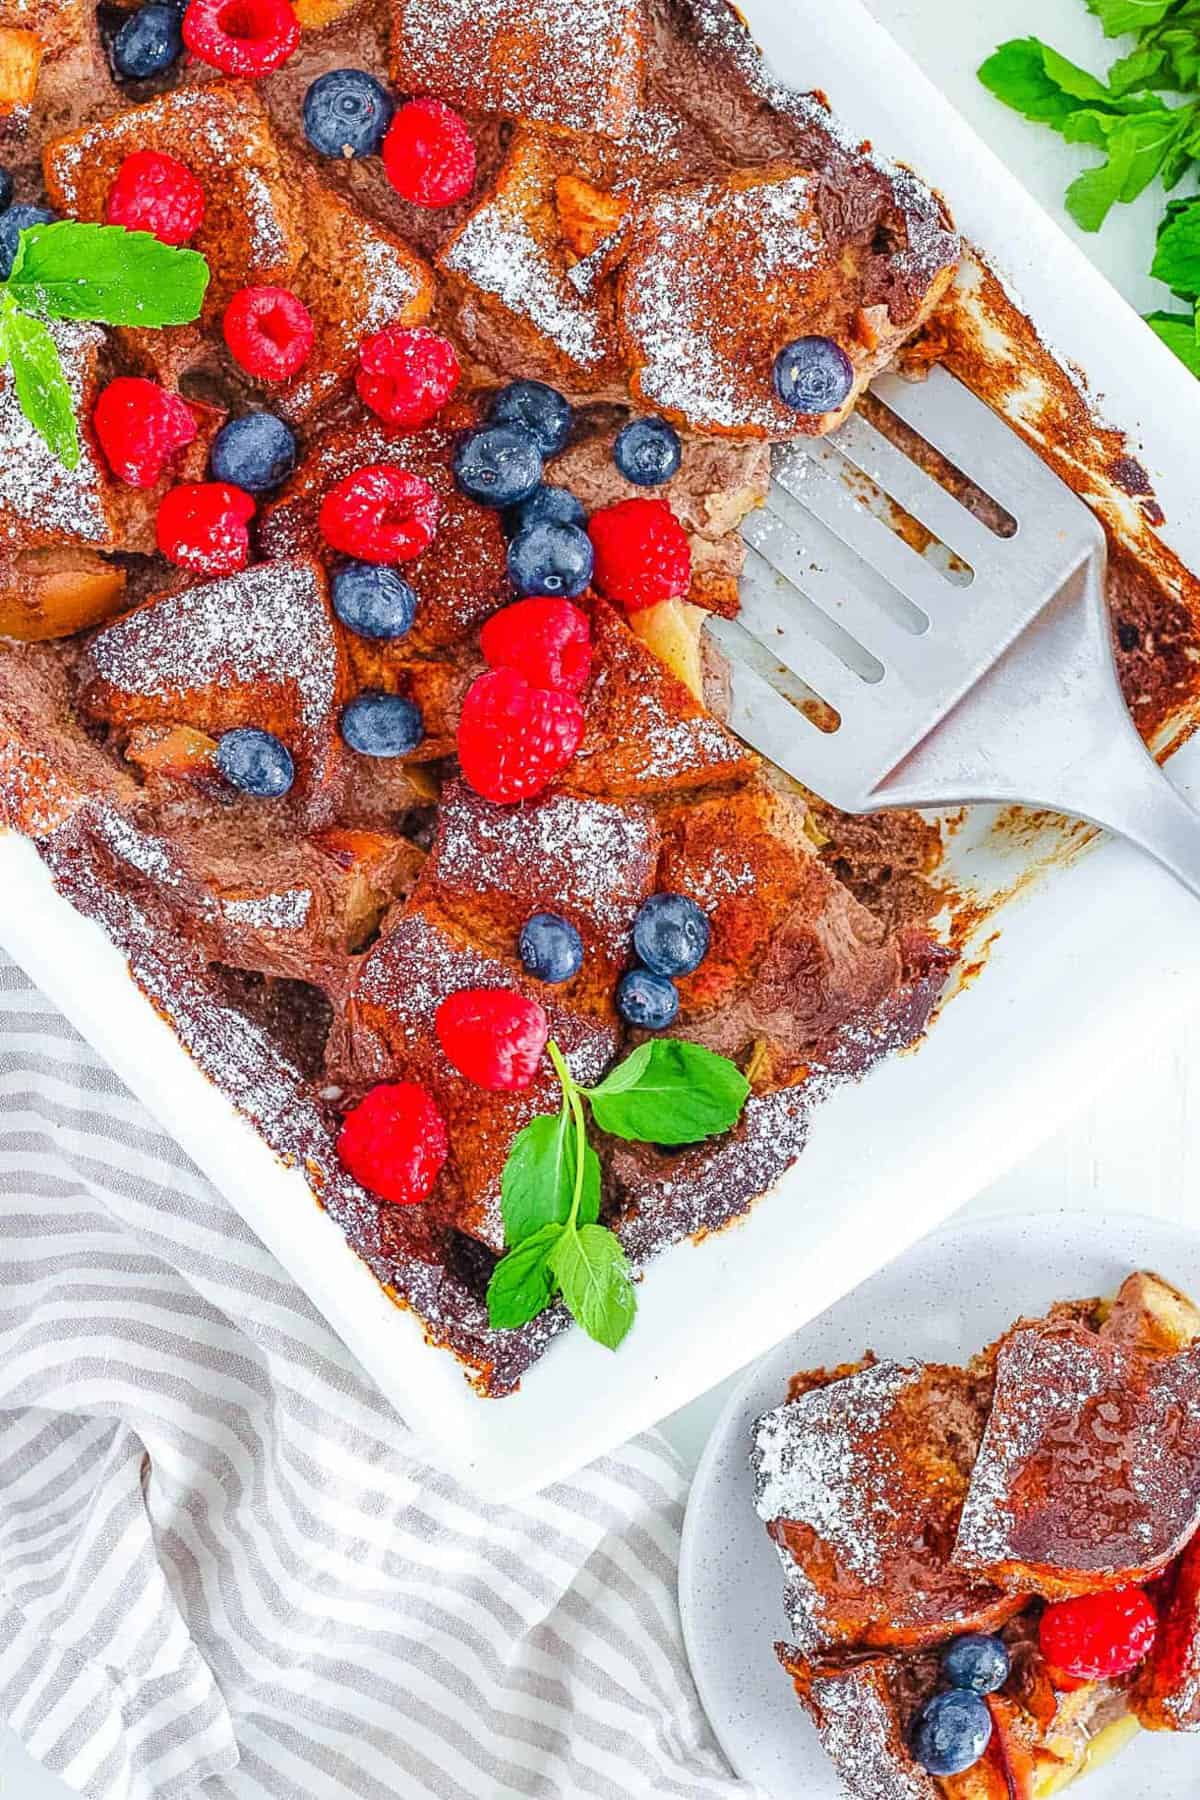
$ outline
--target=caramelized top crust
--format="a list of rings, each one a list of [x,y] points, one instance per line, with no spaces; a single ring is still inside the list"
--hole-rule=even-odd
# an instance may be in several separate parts
[[[841,1778],[851,1800],[939,1800],[943,1786],[913,1760],[904,1741],[897,1689],[899,1667],[893,1658],[867,1657],[848,1665],[814,1663],[797,1646],[778,1644],[775,1649],[782,1665],[793,1680],[797,1695],[812,1719],[825,1750]]]

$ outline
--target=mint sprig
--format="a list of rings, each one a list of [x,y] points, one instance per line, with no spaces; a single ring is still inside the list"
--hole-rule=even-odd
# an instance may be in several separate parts
[[[677,1146],[697,1142],[731,1128],[741,1114],[750,1086],[735,1065],[699,1046],[670,1038],[645,1041],[592,1089],[577,1085],[557,1044],[546,1046],[563,1091],[560,1112],[537,1117],[515,1137],[501,1179],[501,1207],[507,1253],[497,1264],[486,1292],[491,1326],[511,1330],[532,1321],[560,1294],[569,1311],[592,1339],[614,1350],[628,1333],[637,1308],[631,1272],[618,1238],[599,1221],[601,1164],[587,1136],[585,1101],[598,1128],[628,1140]]]
[[[20,233],[9,278],[0,285],[0,368],[9,366],[19,407],[67,470],[77,468],[80,458],[78,426],[57,346],[45,321],[60,320],[153,328],[189,323],[199,315],[209,280],[208,264],[198,252],[166,245],[151,233],[104,225],[62,221],[34,226]]]

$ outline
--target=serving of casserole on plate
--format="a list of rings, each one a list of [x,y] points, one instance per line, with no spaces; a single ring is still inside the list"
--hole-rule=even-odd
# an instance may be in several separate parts
[[[1024,431],[1109,528],[1114,623],[1125,691],[1143,733],[1163,749],[1188,733],[1195,696],[1197,596],[1181,475],[1195,400],[1181,391],[1151,424],[1141,409],[1173,363],[857,7],[801,8],[753,8],[766,63],[720,0],[656,8],[575,8],[572,31],[602,34],[560,90],[534,55],[515,74],[493,42],[467,82],[452,31],[479,29],[470,7],[400,5],[315,28],[263,82],[173,83],[160,96],[109,94],[67,120],[52,58],[26,141],[60,213],[111,219],[111,184],[143,148],[194,163],[207,184],[209,289],[197,322],[157,331],[55,326],[82,407],[120,371],[148,370],[193,410],[193,459],[236,413],[271,408],[295,440],[296,471],[258,499],[253,565],[207,563],[161,525],[166,491],[115,487],[89,431],[69,482],[4,392],[0,419],[27,460],[1,484],[11,641],[0,656],[0,792],[14,830],[1,840],[0,937],[247,1216],[418,1429],[494,1493],[541,1485],[701,1390],[885,1260],[1035,1139],[1096,1062],[1184,1002],[1185,901],[1113,846],[1079,860],[1085,830],[1048,819],[849,820],[774,778],[721,726],[722,672],[697,635],[705,613],[735,610],[740,518],[765,492],[769,441],[834,427],[880,367],[943,361]],[[476,177],[444,206],[414,205],[394,153],[330,160],[303,106],[314,79],[353,64],[465,111]],[[589,518],[563,539],[596,565],[569,614],[585,659],[570,677],[558,639],[542,686],[523,624],[505,633],[502,609],[540,581],[479,475],[498,428],[537,464],[511,505],[526,504],[542,474]],[[725,1082],[723,1102],[697,1120],[591,1099],[599,1191],[517,1220],[513,1143],[561,1105],[546,1033],[561,1052],[567,1098],[556,1143],[583,1141],[582,1096],[630,1051],[686,1088]],[[461,379],[436,416],[402,422],[360,342],[433,328],[454,344]],[[227,323],[237,296],[271,281],[299,297],[316,335],[299,372],[264,371]],[[403,1082],[423,1095],[420,1180],[362,1155],[363,1103]],[[344,583],[346,560],[409,574],[416,605],[401,634],[381,635]],[[483,1034],[531,1028],[534,1062],[482,1070],[448,1001],[483,993]],[[615,1359],[568,1329],[578,1246],[605,1259],[621,1307],[584,1318]],[[845,382],[816,408],[777,371],[780,350],[814,342],[836,345]],[[495,746],[513,695],[563,754],[517,772]],[[401,535],[383,548],[356,512],[361,477],[380,474]],[[536,1226],[556,1244],[505,1312],[495,1297]],[[230,761],[246,728],[269,736],[286,792]],[[663,420],[651,482],[616,440],[642,414]],[[671,897],[667,926],[702,918],[697,952],[664,953],[647,904]],[[553,971],[524,931],[549,913],[581,960]],[[254,192],[248,237],[212,201],[235,167]],[[1073,363],[1083,366],[1130,437],[1099,424]],[[525,27],[551,56],[557,9],[535,7]],[[1153,953],[1130,947],[1129,922],[1154,909]]]

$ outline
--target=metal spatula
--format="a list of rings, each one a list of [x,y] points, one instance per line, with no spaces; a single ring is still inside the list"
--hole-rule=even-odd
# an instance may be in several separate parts
[[[947,372],[936,368],[922,384],[885,376],[871,391],[899,424],[884,434],[859,413],[832,437],[777,452],[768,504],[743,526],[749,548],[739,619],[708,623],[731,664],[733,730],[813,791],[848,812],[1014,801],[1078,815],[1133,840],[1200,896],[1200,816],[1177,793],[1142,745],[1117,684],[1104,591],[1105,539],[1094,516],[1013,431]],[[906,426],[941,456],[917,462],[896,445]],[[967,509],[958,475],[997,504]]]

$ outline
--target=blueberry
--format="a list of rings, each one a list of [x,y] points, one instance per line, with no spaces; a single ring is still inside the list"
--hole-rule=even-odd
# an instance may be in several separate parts
[[[628,480],[642,486],[656,486],[668,481],[678,470],[682,457],[682,445],[679,435],[667,421],[657,417],[632,419],[619,433],[614,444],[614,460],[620,473]]]
[[[576,526],[552,522],[540,522],[523,529],[510,543],[507,560],[508,572],[516,592],[521,596],[542,595],[573,597],[581,593],[591,581],[594,564],[592,544],[585,531]]]
[[[790,342],[782,348],[775,359],[773,374],[775,390],[784,405],[801,414],[815,415],[833,411],[840,407],[850,394],[854,381],[854,368],[848,356],[834,340],[821,336],[806,336]]]
[[[920,1710],[913,1725],[911,1741],[914,1758],[933,1775],[947,1775],[961,1773],[978,1762],[987,1748],[992,1733],[992,1719],[986,1703],[979,1695],[953,1689],[936,1695]]]
[[[562,395],[544,383],[529,379],[513,381],[495,395],[489,408],[489,417],[493,423],[506,423],[519,426],[536,440],[544,456],[553,456],[563,449],[570,432],[573,416],[571,406]]]
[[[404,637],[412,627],[418,599],[413,588],[391,567],[354,561],[335,575],[332,585],[332,603],[335,614],[351,630],[364,639],[395,640]]]
[[[337,68],[318,77],[308,88],[303,105],[304,130],[309,143],[322,155],[332,157],[356,157],[378,154],[392,118],[395,106],[387,90],[368,72],[354,68]]]
[[[454,472],[460,488],[471,498],[485,506],[499,508],[514,506],[525,499],[540,485],[542,476],[542,456],[537,443],[527,431],[513,424],[501,423],[470,432],[459,445],[453,459]]]
[[[19,233],[36,225],[54,223],[57,216],[48,209],[25,204],[10,205],[0,216],[0,280],[8,279],[16,256]]]
[[[421,712],[411,701],[399,696],[377,691],[365,691],[343,708],[340,718],[341,735],[349,747],[365,757],[386,758],[405,755],[417,747],[425,736]]]
[[[506,511],[503,520],[504,528],[510,537],[514,537],[525,527],[538,523],[553,522],[582,527],[586,526],[587,514],[581,502],[567,489],[558,486],[543,484],[535,489],[526,499]]]
[[[270,732],[246,726],[225,732],[218,741],[216,762],[220,771],[231,785],[248,794],[262,798],[280,797],[288,792],[294,781],[294,764],[291,754],[282,742]]]
[[[697,967],[707,952],[710,938],[710,928],[707,916],[693,900],[681,894],[661,893],[651,896],[640,908],[634,923],[633,940],[636,953],[647,968],[659,976],[674,977],[689,973]]]
[[[117,76],[131,80],[142,80],[160,73],[175,63],[182,51],[181,16],[176,8],[154,0],[128,16],[114,37],[111,49],[112,63]]]
[[[998,1637],[980,1634],[962,1636],[950,1644],[942,1656],[943,1675],[953,1688],[983,1695],[995,1692],[1002,1688],[1010,1673],[1010,1657],[1006,1646]]]
[[[679,998],[673,982],[645,968],[635,968],[621,978],[616,991],[616,1005],[618,1013],[629,1025],[648,1030],[660,1030],[670,1025],[679,1013]]]
[[[5,167],[0,166],[0,212],[6,210],[12,203],[14,191],[14,179],[11,172]]]
[[[555,914],[542,912],[532,915],[522,928],[519,939],[519,953],[522,964],[528,974],[544,982],[555,984],[568,981],[578,973],[582,965],[584,952],[580,934],[570,922]]]
[[[267,492],[280,486],[291,474],[296,464],[297,448],[295,436],[284,422],[269,412],[252,412],[228,422],[217,434],[210,453],[210,467],[214,479],[241,487],[251,493]]]

